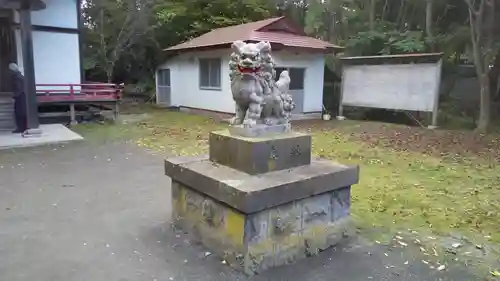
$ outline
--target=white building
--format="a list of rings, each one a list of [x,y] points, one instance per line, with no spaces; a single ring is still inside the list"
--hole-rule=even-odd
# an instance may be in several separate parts
[[[296,27],[291,21],[284,17],[280,17],[261,21],[217,29],[184,43],[169,48],[164,51],[171,57],[158,67],[156,76],[157,98],[157,103],[164,106],[199,109],[228,113],[234,113],[235,108],[230,89],[229,70],[229,57],[232,52],[230,48],[233,41],[240,40],[248,42],[269,41],[272,46],[272,54],[276,63],[277,77],[281,71],[287,69],[291,78],[290,92],[293,96],[296,104],[295,113],[313,113],[322,111],[325,54],[334,52],[337,47],[329,43],[307,36],[302,29]]]
[[[31,11],[31,15],[33,50],[33,60],[35,71],[35,78],[36,84],[81,84],[82,74],[80,51],[80,19],[81,15],[80,6],[80,0],[43,0],[45,8]],[[14,58],[22,71],[24,65],[23,60],[19,13],[15,10],[5,10],[4,15],[10,18],[11,29],[14,28],[14,41],[8,42],[16,47],[11,50],[15,51]],[[2,40],[1,45],[8,43]],[[2,52],[2,67],[4,59]],[[5,22],[6,25],[10,23]],[[7,54],[11,56],[14,54]]]
[[[81,0],[0,0],[0,131],[12,127],[12,106],[10,102],[12,82],[8,67],[9,63],[14,62],[18,64],[25,78],[27,96],[29,127],[38,127],[37,100],[34,90],[43,90],[54,86],[43,86],[43,84],[81,84],[83,75],[81,59],[81,42],[80,38],[81,16]]]

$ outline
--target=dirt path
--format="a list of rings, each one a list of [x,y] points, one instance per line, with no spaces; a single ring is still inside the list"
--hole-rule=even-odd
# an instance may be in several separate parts
[[[163,175],[162,158],[148,153],[132,145],[113,143],[99,145],[82,142],[65,146],[37,148],[0,153],[0,280],[74,281],[79,280],[105,281],[180,280],[257,280],[295,280],[299,281],[318,280],[344,281],[367,280],[477,280],[459,265],[447,265],[446,269],[439,271],[422,262],[420,256],[413,251],[397,249],[390,251],[384,246],[355,240],[324,252],[320,256],[302,261],[296,265],[276,269],[251,279],[233,271],[213,255],[206,256],[206,249],[192,242],[186,234],[175,232],[170,225],[170,200],[169,179]]]

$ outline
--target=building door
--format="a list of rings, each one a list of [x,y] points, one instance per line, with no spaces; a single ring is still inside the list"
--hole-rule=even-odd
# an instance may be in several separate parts
[[[161,105],[168,106],[170,106],[171,102],[171,82],[170,69],[160,69],[157,73],[157,103]]]
[[[286,70],[289,72],[290,80],[291,80],[290,85],[289,94],[291,95],[296,106],[292,113],[298,114],[303,113],[304,93],[304,88],[305,68],[282,68],[279,67],[275,68],[276,72],[276,80],[278,80],[281,72]]]

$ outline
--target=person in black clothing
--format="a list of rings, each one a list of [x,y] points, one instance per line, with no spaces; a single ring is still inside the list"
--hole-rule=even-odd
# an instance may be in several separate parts
[[[27,130],[27,113],[26,96],[24,88],[24,75],[20,72],[19,67],[14,63],[10,63],[9,68],[13,74],[12,80],[13,84],[14,104],[15,119],[16,125],[16,130],[12,133],[22,133]]]

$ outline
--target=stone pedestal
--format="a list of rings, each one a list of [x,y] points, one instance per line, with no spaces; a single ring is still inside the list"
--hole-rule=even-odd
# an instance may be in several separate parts
[[[232,135],[226,130],[210,133],[210,156],[184,157],[169,158],[165,162],[165,173],[172,178],[172,202],[174,219],[180,227],[194,235],[207,247],[227,261],[230,265],[251,275],[269,268],[294,262],[298,259],[315,254],[335,244],[349,232],[350,192],[351,185],[358,183],[358,167],[350,167],[324,160],[311,160],[311,136],[292,132],[260,138],[248,138]]]
[[[311,136],[309,135],[291,132],[272,136],[257,138],[248,138],[236,135],[232,135],[227,131],[219,131],[210,133],[209,142],[209,159],[216,163],[227,166],[246,173],[254,175],[279,170],[287,169],[311,164]]]

